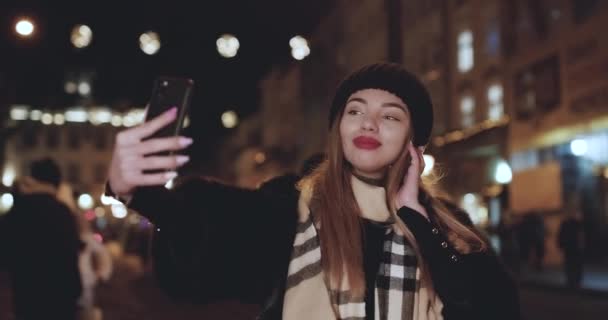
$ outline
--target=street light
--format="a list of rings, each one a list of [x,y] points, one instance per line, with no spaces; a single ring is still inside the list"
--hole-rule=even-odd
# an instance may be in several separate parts
[[[119,127],[123,125],[123,117],[120,115],[115,114],[117,115],[112,115],[111,120],[110,122],[112,126],[117,127]]]
[[[149,30],[148,32],[144,33],[139,37],[140,47],[143,52],[149,55],[153,55],[157,53],[161,46],[160,38],[158,34]]]
[[[56,125],[63,125],[65,122],[65,115],[61,113],[55,113],[53,117],[53,123]]]
[[[8,211],[12,208],[14,200],[13,195],[9,193],[5,193],[0,196],[0,213],[4,213]]]
[[[306,39],[298,35],[290,39],[289,43],[291,47],[291,53],[293,58],[297,60],[302,60],[307,57],[310,53],[310,49],[308,45],[308,43]]]
[[[72,29],[71,36],[71,41],[73,45],[77,48],[85,48],[91,43],[92,39],[92,30],[86,25],[77,25]]]
[[[112,112],[107,108],[96,108],[89,112],[89,121],[95,125],[98,125],[104,123],[110,123],[112,120]]]
[[[86,210],[90,209],[93,207],[94,203],[93,199],[90,195],[85,193],[85,194],[80,195],[78,199],[78,204],[81,209]]]
[[[74,94],[78,90],[78,86],[75,82],[71,81],[67,81],[64,86],[64,89],[66,93],[70,94]]]
[[[570,144],[571,153],[577,156],[582,156],[586,154],[588,149],[588,146],[586,141],[582,139],[574,139]]]
[[[115,204],[111,205],[111,212],[114,217],[120,219],[122,219],[126,217],[128,212],[126,208],[123,204]]]
[[[35,109],[30,111],[30,120],[35,121],[40,121],[42,115],[42,111],[40,110]]]
[[[143,122],[144,120],[145,114],[145,110],[143,109],[134,109],[130,111],[123,117],[123,121],[122,125],[128,127],[134,126]]]
[[[231,58],[235,57],[240,47],[239,40],[234,36],[230,34],[225,34],[216,40],[216,44],[218,53],[223,57],[227,58]]]
[[[41,117],[41,121],[44,125],[48,125],[52,124],[54,119],[52,114],[48,113],[43,113]]]
[[[80,123],[87,122],[88,116],[88,115],[85,109],[80,107],[74,107],[76,108],[71,108],[66,111],[65,114],[65,120],[69,122],[78,122]]]
[[[83,81],[79,83],[77,89],[79,94],[84,97],[89,96],[91,92],[91,85],[90,83],[86,81]]]
[[[511,182],[512,178],[512,172],[511,168],[508,163],[503,160],[501,160],[496,164],[495,173],[495,179],[497,183],[502,184],[507,184]]]
[[[25,37],[31,37],[35,29],[35,26],[31,20],[27,18],[21,18],[15,25],[15,30],[20,36]]]
[[[230,110],[225,112],[221,115],[221,119],[222,123],[225,128],[234,128],[238,123],[238,117],[235,111]]]
[[[112,197],[107,196],[104,194],[102,194],[100,198],[100,200],[103,205],[107,205],[122,204],[120,201]]]
[[[11,108],[10,112],[10,116],[12,120],[26,120],[28,117],[28,111],[29,111],[27,106],[20,105],[16,105]]]
[[[7,187],[11,187],[13,184],[16,176],[16,172],[14,167],[10,164],[6,164],[8,165],[4,168],[4,170],[2,178],[2,184]]]

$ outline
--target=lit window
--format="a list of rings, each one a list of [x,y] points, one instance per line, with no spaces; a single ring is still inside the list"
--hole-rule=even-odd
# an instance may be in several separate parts
[[[461,126],[464,128],[471,127],[475,122],[475,101],[472,95],[466,95],[461,98],[460,104],[461,118]]]
[[[458,37],[458,70],[461,72],[467,72],[471,70],[473,66],[474,62],[473,39],[473,33],[469,30],[465,30],[460,33]]]
[[[484,203],[480,195],[471,193],[466,193],[463,197],[460,204],[461,206],[469,216],[474,225],[480,226],[484,226],[488,224],[488,208]]]
[[[498,120],[502,118],[504,114],[503,95],[503,89],[501,84],[493,84],[488,87],[487,93],[488,105],[488,119],[493,120]]]

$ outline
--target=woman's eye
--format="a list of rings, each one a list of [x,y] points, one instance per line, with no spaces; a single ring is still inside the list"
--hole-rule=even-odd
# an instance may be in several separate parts
[[[361,114],[361,112],[357,110],[349,110],[348,113],[350,115],[356,115]]]
[[[385,119],[393,121],[401,121],[398,118],[388,115],[383,117],[385,118]]]

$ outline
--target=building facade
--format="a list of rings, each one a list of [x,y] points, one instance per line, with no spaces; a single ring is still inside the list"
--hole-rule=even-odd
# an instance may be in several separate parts
[[[62,110],[42,110],[29,106],[17,105],[11,107],[6,127],[10,128],[9,133],[4,142],[3,167],[2,181],[4,188],[10,187],[16,179],[29,174],[29,165],[34,161],[44,158],[49,157],[55,160],[61,168],[64,181],[70,184],[76,195],[87,193],[94,199],[94,204],[99,204],[107,176],[108,169],[111,158],[116,133],[125,127],[132,126],[143,121],[144,109],[135,109],[125,112],[115,112],[106,107],[84,108],[79,107]]]
[[[293,154],[294,163],[300,163],[308,156],[324,149],[330,100],[339,81],[350,72],[367,63],[390,60],[401,63],[420,77],[429,88],[435,107],[434,137],[426,152],[435,157],[441,185],[468,212],[475,223],[491,232],[507,221],[519,221],[533,214],[543,217],[547,253],[544,259],[546,264],[560,264],[562,257],[555,244],[559,224],[570,211],[582,212],[587,242],[597,242],[605,237],[607,215],[606,184],[608,103],[606,96],[608,46],[600,31],[607,27],[606,4],[599,1],[525,1],[487,0],[407,1],[339,1],[310,37],[311,53],[307,59],[276,66],[260,87],[263,98],[261,123],[266,138],[261,144],[279,145]]]
[[[510,3],[506,8],[508,23],[515,26],[506,35],[508,46],[508,76],[511,84],[508,94],[512,117],[508,138],[510,159],[514,174],[511,190],[510,205],[514,212],[545,211],[545,222],[550,240],[554,240],[561,220],[567,215],[579,213],[583,219],[587,258],[594,260],[606,255],[598,244],[606,241],[608,236],[608,204],[606,190],[608,155],[608,80],[608,42],[601,32],[608,27],[608,4],[603,1],[579,1],[568,1],[536,2],[532,5],[525,6],[523,1]],[[547,241],[547,250],[557,250],[553,241]],[[549,255],[547,263],[553,263],[559,261]]]

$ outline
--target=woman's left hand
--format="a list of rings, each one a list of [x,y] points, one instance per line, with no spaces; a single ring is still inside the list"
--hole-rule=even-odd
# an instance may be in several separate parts
[[[411,155],[411,163],[404,178],[404,181],[396,196],[395,203],[397,209],[406,206],[418,212],[428,219],[428,214],[424,208],[418,201],[420,178],[425,166],[423,155],[424,147],[415,148],[412,142],[410,142],[407,147],[410,155]]]

